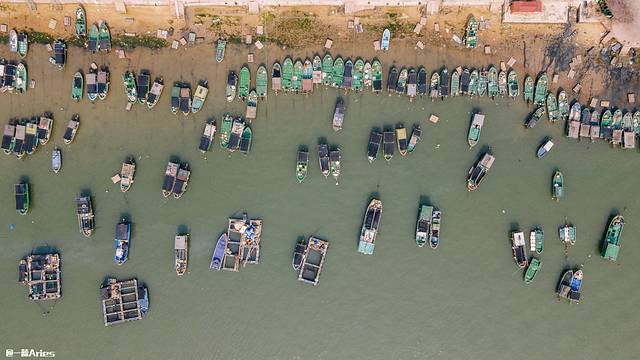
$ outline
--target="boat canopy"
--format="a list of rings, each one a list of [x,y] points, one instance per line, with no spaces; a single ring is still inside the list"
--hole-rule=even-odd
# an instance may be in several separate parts
[[[180,235],[175,237],[175,249],[177,250],[181,250],[186,249],[186,242],[187,236],[184,235]]]
[[[116,239],[121,240],[129,240],[129,224],[127,223],[120,223],[116,225],[115,235],[116,233]]]
[[[304,151],[299,151],[298,153],[297,162],[307,162],[308,160],[308,152]]]

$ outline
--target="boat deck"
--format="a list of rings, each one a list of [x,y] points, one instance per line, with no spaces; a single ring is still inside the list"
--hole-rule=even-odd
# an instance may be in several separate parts
[[[143,309],[142,302],[145,295],[145,288],[138,285],[137,279],[132,279],[119,282],[112,278],[108,284],[102,287],[101,289],[103,316],[105,326],[123,323],[125,322],[139,320],[145,315],[146,309]]]
[[[248,226],[244,219],[229,218],[227,231],[228,239],[225,250],[225,254],[222,263],[222,270],[238,272],[241,266],[244,267],[247,263],[252,264],[258,264],[260,257],[260,245],[262,229],[262,220],[254,219],[249,221],[250,226],[254,227],[253,235],[247,235]]]

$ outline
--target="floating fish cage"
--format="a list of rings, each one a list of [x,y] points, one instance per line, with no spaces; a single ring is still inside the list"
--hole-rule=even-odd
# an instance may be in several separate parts
[[[19,262],[19,276],[18,280],[28,286],[28,297],[33,300],[46,300],[57,299],[61,297],[60,259],[59,254],[32,255]]]
[[[260,257],[260,246],[262,227],[262,220],[251,219],[253,220],[229,218],[227,231],[228,239],[225,250],[222,269],[229,271],[239,271],[241,264],[243,268],[247,264],[258,264]]]
[[[149,304],[147,288],[139,284],[136,278],[122,281],[111,278],[101,289],[101,297],[104,321],[105,326],[123,323],[142,319],[147,313]]]

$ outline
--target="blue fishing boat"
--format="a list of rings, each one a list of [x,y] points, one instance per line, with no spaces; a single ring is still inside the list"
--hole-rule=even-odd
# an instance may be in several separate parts
[[[210,265],[210,270],[221,270],[223,264],[226,246],[228,241],[228,237],[227,233],[223,233],[219,238],[217,242],[213,253],[212,258]]]
[[[123,265],[126,261],[128,257],[129,246],[130,236],[130,223],[124,220],[116,225],[115,236],[115,253],[114,260],[117,265]]]
[[[388,51],[389,49],[390,40],[391,34],[389,29],[385,29],[383,32],[381,43],[381,49],[384,51]]]

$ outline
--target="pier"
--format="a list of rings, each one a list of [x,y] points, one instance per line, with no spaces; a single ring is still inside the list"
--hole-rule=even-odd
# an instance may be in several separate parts
[[[145,316],[148,309],[148,293],[146,287],[139,285],[137,279],[118,281],[112,278],[108,280],[107,284],[101,288],[102,306],[105,326],[113,325],[131,321],[140,320]]]
[[[32,255],[19,262],[19,281],[28,286],[28,297],[33,300],[46,300],[57,299],[61,297],[60,262],[59,254],[55,254],[36,255]]]

